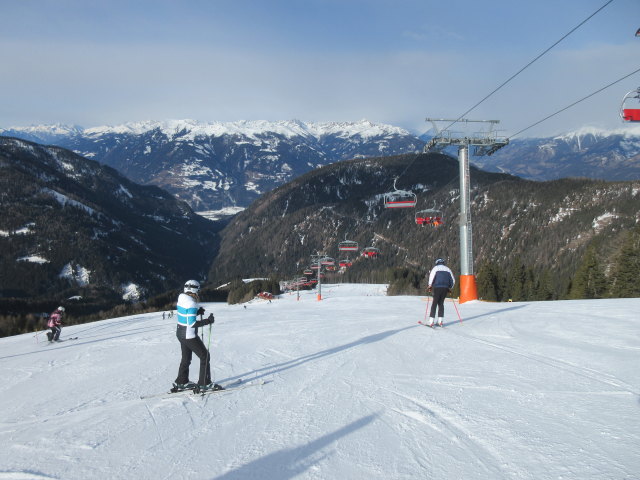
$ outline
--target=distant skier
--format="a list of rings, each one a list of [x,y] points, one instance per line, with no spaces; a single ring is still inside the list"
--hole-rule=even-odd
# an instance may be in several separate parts
[[[177,303],[177,328],[176,335],[180,343],[182,355],[178,374],[174,386],[175,390],[183,390],[197,387],[199,391],[223,389],[220,385],[211,382],[209,353],[203,342],[198,336],[197,329],[214,323],[214,317],[211,313],[208,318],[203,320],[197,320],[198,315],[202,316],[205,311],[199,304],[199,297],[200,283],[194,280],[190,280],[185,283],[184,292],[179,295]],[[189,369],[193,352],[200,358],[199,376],[197,385],[189,381]]]
[[[435,321],[436,307],[438,310],[438,320],[437,325],[442,327],[444,314],[444,302],[448,293],[451,291],[455,283],[453,272],[446,266],[446,261],[439,257],[435,262],[435,266],[430,272],[428,280],[428,290],[433,292],[433,300],[430,313],[429,326],[433,326]]]
[[[51,331],[47,333],[47,337],[50,342],[54,341],[58,342],[61,333],[62,323],[62,317],[65,311],[64,307],[60,306],[54,312],[50,314],[47,325],[47,327],[51,329]]]

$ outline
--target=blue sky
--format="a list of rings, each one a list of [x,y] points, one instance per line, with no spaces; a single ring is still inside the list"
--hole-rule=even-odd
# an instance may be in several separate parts
[[[267,120],[296,119],[315,122],[368,120],[401,126],[418,133],[426,130],[425,116],[456,118],[603,5],[608,0],[501,0],[481,2],[474,0],[224,0],[138,0],[0,0],[1,19],[0,128],[47,123],[75,124],[87,127],[145,120],[192,119],[203,121]],[[502,134],[509,136],[573,102],[640,68],[640,39],[633,36],[640,25],[640,0],[615,0],[592,19],[466,117],[473,119],[500,119]],[[523,135],[550,135],[587,126],[614,128],[622,126],[617,113],[623,93],[640,86],[640,72]]]

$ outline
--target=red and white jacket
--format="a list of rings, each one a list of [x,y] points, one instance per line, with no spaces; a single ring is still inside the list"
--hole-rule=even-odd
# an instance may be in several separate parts
[[[60,326],[62,323],[62,314],[57,310],[56,310],[49,316],[49,320],[48,321],[47,326],[50,327]]]

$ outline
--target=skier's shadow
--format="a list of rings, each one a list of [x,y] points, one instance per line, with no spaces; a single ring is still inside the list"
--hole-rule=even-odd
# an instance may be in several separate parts
[[[232,381],[241,378],[255,380],[291,369],[299,366],[305,363],[333,355],[361,345],[373,343],[380,341],[405,330],[415,328],[415,326],[410,326],[402,328],[378,333],[367,336],[355,341],[339,346],[311,354],[302,357],[277,364],[256,369],[249,372],[228,378],[222,381]]]
[[[491,311],[469,317],[464,317],[460,320],[453,320],[444,324],[446,326],[461,322],[464,323],[484,317],[493,315],[498,314],[509,311],[516,310],[527,307],[528,303],[523,305],[518,305],[505,308],[499,310]]]
[[[322,452],[323,449],[342,438],[366,426],[375,420],[380,414],[371,414],[353,422],[335,431],[322,436],[304,445],[298,447],[283,449],[259,458],[217,477],[213,480],[242,480],[250,478],[276,479],[283,480],[294,478],[303,473],[329,456],[328,452]]]

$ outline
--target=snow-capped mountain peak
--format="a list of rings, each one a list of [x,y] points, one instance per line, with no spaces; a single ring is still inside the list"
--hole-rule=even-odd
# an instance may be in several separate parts
[[[563,133],[552,138],[555,140],[571,141],[581,137],[592,136],[598,138],[608,137],[617,135],[625,137],[631,136],[634,137],[640,137],[640,125],[624,125],[619,128],[611,130],[604,129],[599,127],[591,126],[585,126],[579,129]]]
[[[42,143],[52,143],[72,150],[80,155],[106,163],[138,182],[158,185],[185,200],[196,210],[218,210],[224,207],[244,207],[260,195],[302,174],[328,163],[365,156],[374,157],[421,151],[423,143],[406,130],[389,125],[375,123],[370,121],[317,123],[298,120],[275,121],[261,120],[245,120],[230,122],[200,122],[192,119],[132,122],[119,125],[70,130],[67,135],[61,126],[45,127],[32,130],[16,129],[0,133]]]
[[[59,124],[24,127],[12,127],[5,129],[0,129],[0,134],[15,132],[34,135],[46,136],[73,135],[80,134],[93,137],[113,134],[142,135],[151,131],[158,130],[170,138],[181,137],[195,138],[200,136],[219,137],[227,135],[254,138],[268,134],[276,134],[286,138],[303,137],[314,137],[318,139],[323,136],[330,135],[336,135],[343,138],[357,136],[364,138],[370,138],[391,135],[412,135],[407,130],[387,124],[375,123],[365,119],[355,122],[306,122],[298,120],[277,121],[257,120],[243,120],[227,122],[202,122],[190,119],[162,120],[152,120],[126,123],[112,126],[107,125],[85,128],[75,126],[71,127]]]

